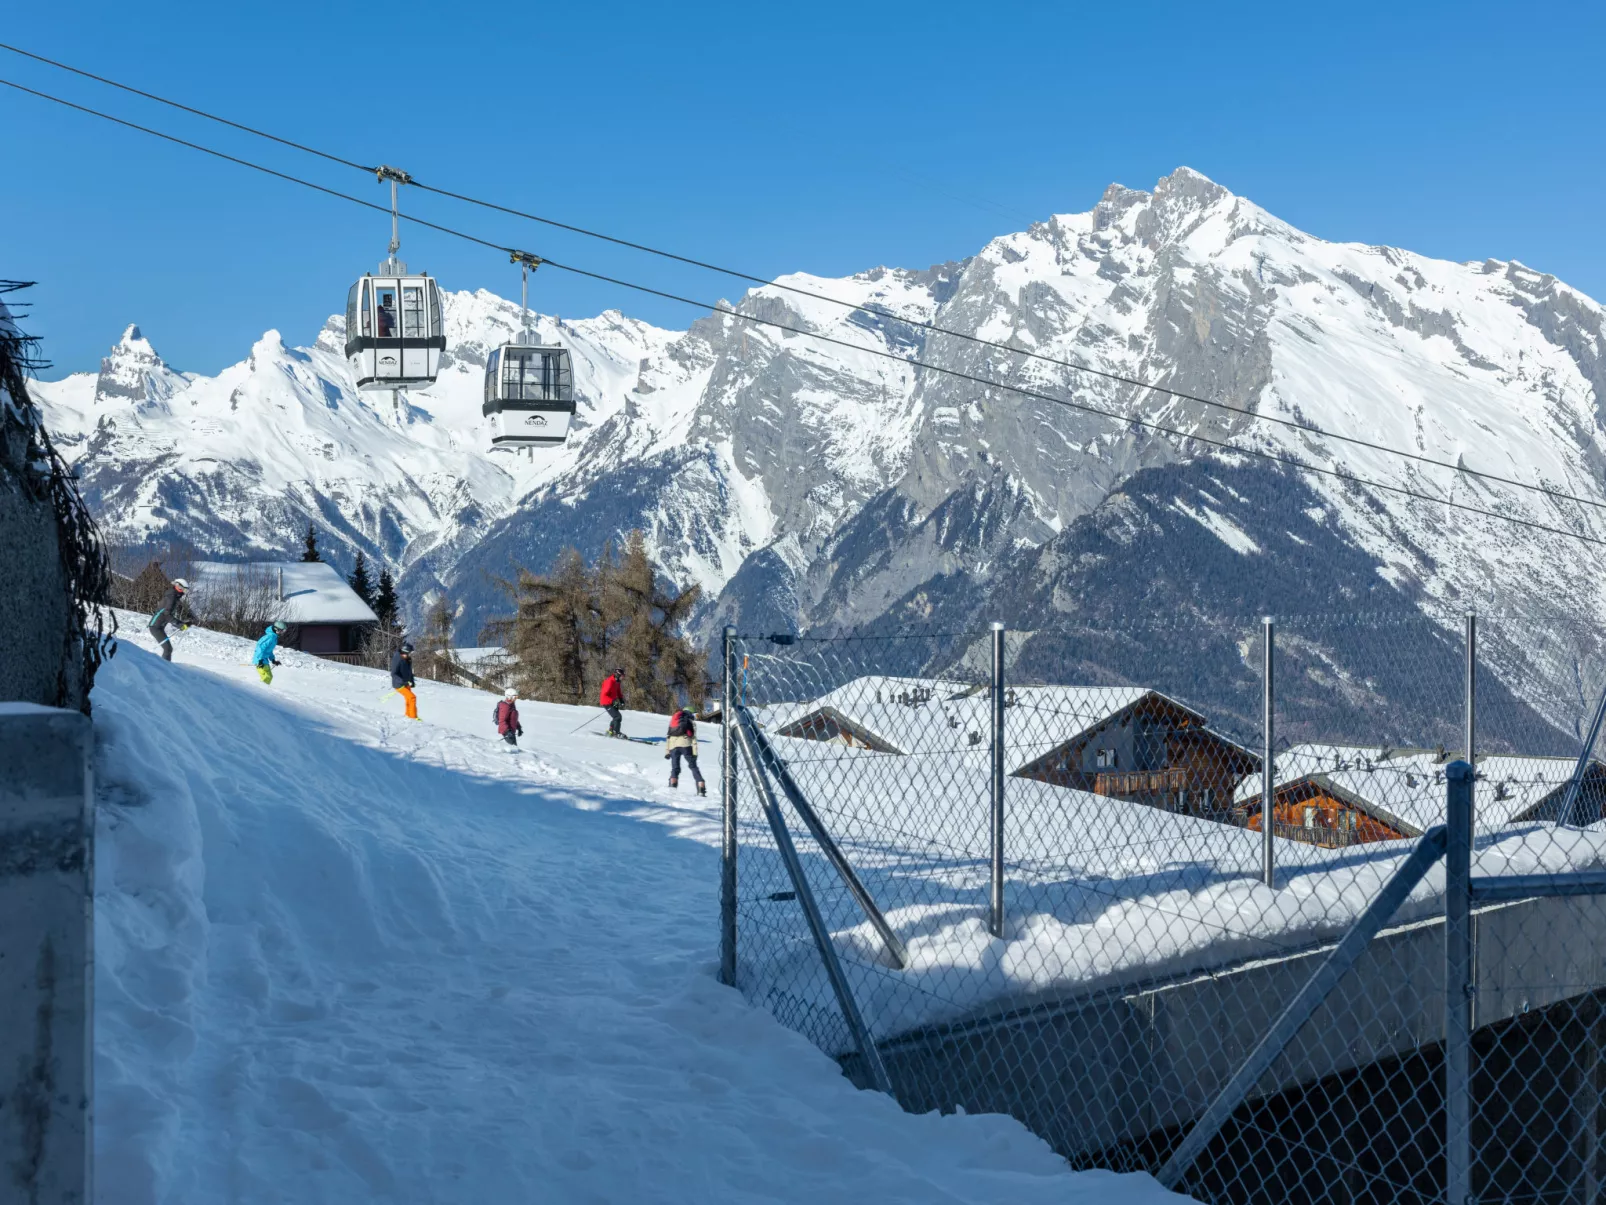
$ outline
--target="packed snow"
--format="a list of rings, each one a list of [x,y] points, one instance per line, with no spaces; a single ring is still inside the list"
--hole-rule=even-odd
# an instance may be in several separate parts
[[[384,674],[287,652],[270,688],[248,666],[249,642],[194,629],[176,638],[173,664],[157,659],[143,634],[127,638],[97,683],[96,1160],[102,1205],[166,1202],[819,1202],[1144,1202],[1176,1199],[1146,1177],[1070,1171],[1039,1139],[1005,1116],[909,1116],[883,1095],[855,1090],[828,1057],[715,979],[718,801],[668,789],[659,747],[604,739],[596,710],[523,703],[524,747],[512,754],[494,737],[490,694],[422,681],[419,722],[407,722]],[[661,735],[665,718],[627,712],[627,733]]]
[[[907,948],[908,966],[892,967],[875,930],[806,835],[793,834],[870,1030],[878,1040],[999,1008],[1141,985],[1312,948],[1343,934],[1378,895],[1416,843],[1396,840],[1328,849],[1288,838],[1275,840],[1277,887],[1262,882],[1262,833],[1137,803],[1011,776],[1006,783],[1005,935],[998,939],[988,931],[990,751],[967,746],[964,730],[929,724],[922,749],[910,756],[776,735],[771,742]],[[756,799],[756,787],[742,794],[739,908],[757,941],[743,951],[740,984],[784,1015],[804,1018],[814,1039],[839,1054],[854,1049],[802,920],[789,903],[776,898],[790,888]],[[1567,781],[1562,759],[1490,758],[1479,763],[1491,780],[1479,786],[1480,823],[1473,869],[1479,875],[1535,874],[1606,867],[1606,823],[1579,826],[1513,820],[1507,803],[1495,801],[1495,775],[1546,774],[1521,786],[1534,802]],[[1372,795],[1430,825],[1443,821],[1445,787],[1432,785],[1430,757],[1402,759],[1365,776]],[[1394,923],[1407,924],[1443,913],[1444,866],[1438,863],[1397,911]]]

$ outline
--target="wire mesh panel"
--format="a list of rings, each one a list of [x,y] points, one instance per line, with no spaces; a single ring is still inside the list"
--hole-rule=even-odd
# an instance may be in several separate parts
[[[1410,613],[1135,622],[1088,631],[879,635],[827,640],[739,639],[739,698],[768,766],[747,768],[739,790],[738,985],[835,1057],[861,1085],[882,1074],[906,1108],[1010,1112],[1078,1166],[1164,1171],[1179,1189],[1212,1203],[1445,1199],[1445,838],[1447,776],[1468,751],[1468,646],[1461,626]],[[1595,1200],[1600,960],[1597,896],[1478,907],[1473,1134],[1476,1200]],[[1527,873],[1591,865],[1606,779],[1591,768],[1575,783],[1582,694],[1515,633],[1493,632],[1478,682],[1476,874]],[[762,792],[769,783],[798,856],[799,884],[784,866]],[[798,888],[815,900],[830,936],[823,951],[806,923]],[[1345,955],[1341,936],[1378,918],[1374,936]],[[835,991],[826,960],[839,960],[853,1009]],[[1310,986],[1344,957],[1318,998]]]
[[[1316,944],[1283,957],[1288,972],[1303,984],[1315,973],[1338,934],[1359,920],[1424,836],[1445,822],[1446,770],[1461,753],[1465,716],[1465,648],[1460,633],[1435,626],[1417,613],[1286,617],[1272,625],[1271,773],[1253,775],[1238,792],[1237,805],[1262,843],[1269,925]],[[1318,1008],[1294,1030],[1285,1047],[1178,1185],[1207,1201],[1441,1201],[1443,1192],[1443,865],[1421,881]],[[1222,975],[1238,982],[1234,1004],[1256,1017],[1257,1039],[1270,1029],[1274,1016],[1246,999],[1266,990],[1280,1006],[1292,999],[1293,987],[1275,988],[1270,959],[1264,969],[1246,968]],[[1263,625],[1253,644],[1263,665],[1267,630]]]
[[[1470,1189],[1478,1201],[1596,1202],[1600,1195],[1602,1001],[1606,996],[1606,895],[1528,895],[1520,890],[1510,898],[1475,900],[1472,917],[1475,970],[1471,981]],[[1513,885],[1606,868],[1606,772],[1601,764],[1597,725],[1606,679],[1598,640],[1592,634],[1538,626],[1530,621],[1494,616],[1481,620],[1481,677],[1472,869],[1476,882]],[[1512,684],[1510,693],[1491,688],[1491,678]]]

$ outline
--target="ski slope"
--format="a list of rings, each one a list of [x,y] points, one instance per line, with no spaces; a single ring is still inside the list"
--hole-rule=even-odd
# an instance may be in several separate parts
[[[714,980],[718,801],[669,790],[659,749],[599,738],[600,712],[524,703],[525,750],[510,755],[493,736],[490,694],[422,682],[419,723],[406,721],[385,675],[286,652],[271,688],[247,665],[249,642],[196,630],[177,638],[174,665],[159,661],[143,633],[126,639],[97,682],[96,1153],[100,1205],[182,1202],[1002,1202],[1146,1202],[1177,1199],[1143,1176],[1069,1172],[1039,1139],[1005,1116],[909,1116],[883,1095],[855,1090],[824,1054]],[[664,718],[629,713],[626,732],[660,734]]]

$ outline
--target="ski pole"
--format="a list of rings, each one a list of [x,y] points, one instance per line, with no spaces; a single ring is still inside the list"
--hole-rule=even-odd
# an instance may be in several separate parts
[[[569,735],[572,735],[578,732],[587,725],[596,719],[602,717],[588,717],[578,726],[574,729],[572,729]]]

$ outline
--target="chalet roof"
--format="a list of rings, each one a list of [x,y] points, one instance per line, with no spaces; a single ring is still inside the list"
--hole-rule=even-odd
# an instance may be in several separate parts
[[[378,623],[378,616],[362,600],[333,566],[322,562],[291,562],[263,561],[242,563],[195,562],[190,570],[192,591],[198,613],[204,611],[208,592],[232,589],[239,583],[260,583],[273,591],[283,610],[279,617],[288,623],[301,625]]]
[[[1444,821],[1446,800],[1445,768],[1457,755],[1433,750],[1341,745],[1300,744],[1279,753],[1275,764],[1278,790],[1307,778],[1409,836],[1416,836]],[[1477,757],[1478,783],[1475,798],[1475,829],[1481,833],[1503,829],[1517,823],[1556,818],[1542,815],[1546,803],[1569,783],[1577,761],[1567,757],[1493,755]],[[1256,802],[1261,791],[1258,776],[1243,781],[1236,796],[1239,803]],[[1597,760],[1591,773],[1599,774],[1606,769]]]
[[[858,678],[812,700],[755,709],[755,717],[778,734],[813,717],[843,717],[885,745],[903,754],[928,754],[974,749],[973,734],[987,742],[991,729],[991,701],[988,685],[940,679],[872,675]],[[1141,687],[1020,686],[1009,688],[1013,702],[1005,712],[1009,771],[1028,765],[1151,695],[1202,722],[1201,715],[1157,692]]]

